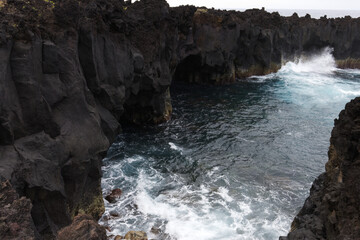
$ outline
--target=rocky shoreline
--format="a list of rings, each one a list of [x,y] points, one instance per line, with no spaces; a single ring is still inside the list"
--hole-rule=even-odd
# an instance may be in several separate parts
[[[234,82],[236,78],[265,74],[276,71],[284,61],[293,59],[303,52],[317,50],[330,45],[334,50],[334,55],[341,67],[359,67],[360,51],[360,19],[344,18],[315,20],[308,16],[300,18],[295,14],[291,17],[282,17],[278,14],[255,9],[243,12],[223,11],[187,6],[170,8],[164,0],[143,0],[132,3],[120,1],[84,0],[79,1],[67,0],[56,1],[36,0],[6,0],[0,7],[0,173],[3,189],[11,192],[11,198],[7,198],[7,192],[1,195],[1,209],[0,238],[5,239],[16,239],[26,235],[28,239],[55,239],[59,230],[73,222],[89,221],[88,217],[75,217],[87,214],[97,221],[104,211],[100,182],[101,178],[101,162],[109,146],[121,131],[121,124],[128,123],[143,125],[160,123],[169,119],[172,111],[169,87],[174,80],[200,84],[224,84]],[[338,169],[343,158],[334,157],[343,155],[342,145],[336,145],[334,135],[342,125],[337,123],[333,132],[330,159],[325,177],[320,177],[313,189],[328,183],[333,187],[332,167]],[[294,231],[287,238],[304,229],[312,231],[304,219],[309,210],[304,208],[294,223]],[[341,235],[345,234],[338,210],[334,209],[336,221],[331,224],[326,223],[321,224]],[[18,208],[23,220],[17,226],[11,225],[13,213]],[[339,172],[344,176],[343,185],[353,183],[356,179],[347,179],[347,168]],[[354,134],[350,131],[343,136],[357,136],[355,127]],[[337,208],[348,206],[342,199]],[[326,190],[313,190],[311,196]],[[8,204],[20,207],[2,208]],[[357,207],[352,214],[360,213]],[[345,236],[352,236],[348,229]],[[343,112],[339,121],[346,117]],[[359,151],[352,147],[352,153]],[[348,176],[354,176],[352,171]]]

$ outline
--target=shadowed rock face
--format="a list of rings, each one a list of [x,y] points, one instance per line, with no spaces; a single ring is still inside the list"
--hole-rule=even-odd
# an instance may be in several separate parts
[[[11,181],[18,194],[32,200],[31,214],[38,234],[46,238],[52,238],[59,229],[69,225],[74,217],[80,213],[90,214],[94,219],[98,219],[104,211],[100,185],[101,173],[101,161],[110,144],[121,130],[121,122],[140,124],[153,124],[168,120],[172,112],[169,88],[172,80],[199,83],[221,84],[232,82],[237,78],[255,74],[264,74],[276,70],[284,59],[289,59],[302,51],[331,46],[337,59],[360,59],[360,19],[315,19],[294,17],[286,18],[259,10],[250,10],[243,13],[198,9],[192,6],[172,8],[163,0],[143,0],[130,4],[115,0],[102,1],[98,0],[82,1],[64,0],[53,3],[40,0],[21,1],[9,0],[0,10],[0,175]]]
[[[360,171],[359,167],[360,157],[359,153],[360,149],[360,97],[353,100],[346,105],[345,110],[341,111],[339,118],[335,120],[335,126],[332,131],[328,155],[329,159],[326,165],[326,172],[321,175],[314,181],[310,194],[303,207],[292,223],[292,229],[287,238],[281,238],[285,239],[360,239],[360,208],[359,204],[360,198]]]

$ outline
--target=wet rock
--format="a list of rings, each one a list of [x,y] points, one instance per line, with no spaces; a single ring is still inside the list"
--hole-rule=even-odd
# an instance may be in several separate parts
[[[117,189],[119,188],[112,190],[112,192],[104,198],[109,202],[112,203],[115,203],[117,200],[118,199],[120,198],[122,193],[121,189]]]
[[[168,234],[163,232],[163,230],[159,227],[153,226],[150,231],[152,234],[156,235],[156,239],[167,240],[169,240],[174,239]]]
[[[58,232],[57,240],[68,240],[72,239],[83,240],[106,240],[107,238],[105,228],[99,225],[91,216],[87,215],[79,215],[74,218],[74,222],[70,225],[62,229]]]
[[[120,240],[124,239],[124,237],[119,235],[118,235],[116,236],[115,236],[114,240]]]
[[[148,240],[147,235],[145,232],[141,231],[129,231],[124,237],[125,240]]]
[[[162,232],[161,229],[154,226],[153,226],[150,231],[152,233],[156,235],[160,234]]]
[[[11,185],[9,181],[1,179],[0,184],[0,239],[30,239],[28,240],[36,239],[37,236],[35,228],[31,215],[31,211],[32,205],[30,200],[23,197],[19,198],[17,194]]]
[[[113,210],[109,212],[110,216],[115,217],[119,217],[120,215],[117,211]]]

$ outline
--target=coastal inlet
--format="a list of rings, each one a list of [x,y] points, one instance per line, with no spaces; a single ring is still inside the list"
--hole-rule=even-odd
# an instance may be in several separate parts
[[[230,85],[220,86],[194,86],[176,82],[171,89],[173,108],[173,115],[170,121],[161,125],[139,129],[127,127],[109,150],[107,156],[104,160],[102,185],[104,196],[108,195],[112,190],[118,188],[122,190],[121,196],[114,202],[105,201],[106,211],[99,223],[109,228],[108,236],[122,235],[131,230],[144,230],[150,239],[204,240],[237,239],[276,239],[289,231],[292,220],[303,204],[312,182],[324,169],[333,121],[349,100],[360,94],[360,70],[338,70],[329,48],[319,54],[287,63],[277,73],[261,77],[254,77]]]

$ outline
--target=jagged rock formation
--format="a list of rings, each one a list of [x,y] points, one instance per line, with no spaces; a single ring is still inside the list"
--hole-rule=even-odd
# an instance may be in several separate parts
[[[337,59],[360,58],[360,19],[324,19],[299,18],[295,15],[289,18],[280,17],[277,13],[270,13],[260,10],[250,10],[243,13],[205,9],[189,6],[170,8],[164,0],[142,0],[132,4],[114,0],[61,0],[57,1],[29,0],[7,0],[6,4],[0,4],[0,175],[10,180],[19,195],[29,198],[32,204],[31,215],[36,227],[35,236],[39,233],[43,238],[53,238],[58,230],[70,224],[75,215],[82,213],[90,214],[94,219],[98,219],[104,210],[100,186],[101,172],[101,160],[110,144],[121,130],[121,121],[139,124],[151,124],[169,120],[171,108],[169,87],[172,80],[216,84],[233,82],[235,78],[275,71],[284,59],[290,58],[304,50],[318,49],[325,46],[332,46]]]
[[[335,120],[335,126],[332,131],[328,155],[329,159],[326,165],[326,172],[321,175],[314,181],[310,194],[303,207],[292,223],[292,229],[287,238],[281,238],[290,240],[295,239],[360,239],[360,177],[359,179],[360,171],[359,165],[360,161],[360,97],[359,97],[346,104],[345,110],[341,111],[339,118]]]

